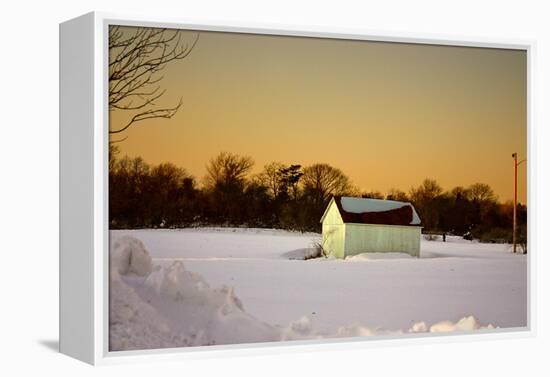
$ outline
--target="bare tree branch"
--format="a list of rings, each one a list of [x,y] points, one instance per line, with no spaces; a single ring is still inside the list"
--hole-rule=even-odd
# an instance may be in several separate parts
[[[114,144],[122,142],[128,139],[128,136],[126,136],[121,139],[111,140],[109,142],[110,144]]]
[[[159,73],[163,71],[169,63],[186,58],[193,50],[199,39],[198,32],[190,43],[185,42],[184,31],[159,28],[126,28],[118,26],[112,26],[109,30],[109,111],[129,111],[130,119],[123,127],[109,130],[109,134],[117,134],[125,131],[135,123],[154,118],[164,118],[168,119],[174,116],[182,105],[182,98],[176,106],[161,106],[159,101],[165,93],[158,84],[165,77]],[[127,138],[116,140],[120,143]]]
[[[109,130],[110,134],[115,134],[120,133],[126,130],[133,124],[144,120],[156,118],[164,118],[169,119],[177,113],[182,104],[181,98],[177,106],[173,108],[153,109],[147,110],[139,113],[133,116],[127,124],[123,127],[117,130]]]

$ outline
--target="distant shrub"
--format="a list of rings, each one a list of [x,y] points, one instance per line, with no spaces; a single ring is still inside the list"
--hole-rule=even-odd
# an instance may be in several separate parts
[[[480,234],[479,237],[480,242],[489,243],[512,243],[512,229],[500,228],[493,228],[485,232]]]
[[[312,252],[306,255],[304,259],[306,260],[311,259],[323,257],[328,257],[328,254],[324,248],[322,244],[322,242],[313,242],[312,245],[312,249],[311,247]]]
[[[437,239],[437,235],[433,234],[429,233],[431,234],[426,234],[424,235],[424,239],[428,241],[435,241]]]

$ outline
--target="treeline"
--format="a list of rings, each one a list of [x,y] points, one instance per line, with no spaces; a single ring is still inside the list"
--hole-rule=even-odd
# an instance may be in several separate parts
[[[111,145],[109,167],[109,219],[111,228],[175,228],[210,225],[278,228],[305,231],[320,231],[320,219],[332,195],[359,196],[412,202],[419,213],[426,231],[445,232],[490,240],[495,239],[508,241],[511,235],[513,205],[509,203],[499,203],[493,191],[488,185],[477,183],[466,188],[458,187],[446,192],[433,180],[425,180],[420,186],[411,188],[409,193],[392,189],[386,195],[376,192],[361,193],[341,170],[324,163],[319,163],[304,167],[298,164],[287,165],[277,162],[267,164],[259,174],[251,174],[254,162],[251,158],[224,152],[213,158],[206,165],[207,175],[199,182],[184,169],[167,162],[152,166],[139,158],[119,157],[117,147]],[[519,223],[524,225],[526,221],[526,208],[518,205]]]
[[[489,185],[481,183],[475,183],[467,187],[457,186],[446,192],[435,180],[425,179],[419,186],[411,188],[408,194],[397,190],[392,190],[386,195],[386,199],[409,201],[414,205],[421,218],[425,232],[442,233],[462,235],[468,238],[475,238],[485,242],[512,242],[513,212],[513,202],[501,203]],[[518,203],[517,210],[518,232],[518,242],[526,244],[527,207]],[[382,198],[381,194],[375,193],[372,197]]]

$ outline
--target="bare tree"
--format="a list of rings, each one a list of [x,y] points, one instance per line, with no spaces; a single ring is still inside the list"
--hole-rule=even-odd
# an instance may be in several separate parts
[[[126,130],[135,123],[154,118],[170,118],[176,114],[182,104],[181,97],[178,105],[166,107],[158,105],[158,100],[166,93],[158,83],[164,78],[160,73],[164,70],[169,63],[186,58],[191,53],[199,38],[198,32],[191,42],[185,41],[183,31],[160,28],[154,28],[110,26],[109,31],[109,112],[121,110],[130,112],[130,118],[124,125],[117,129],[110,129],[109,134],[118,134]]]
[[[431,179],[425,179],[419,187],[415,188],[411,188],[410,193],[410,197],[413,202],[423,204],[432,201],[443,193],[443,189],[435,180]]]
[[[214,158],[212,158],[206,166],[207,174],[205,178],[205,182],[206,186],[211,188],[218,184],[224,184],[228,185],[233,184],[240,184],[244,183],[246,176],[250,171],[254,164],[253,160],[247,156],[242,157],[228,152],[223,152]]]
[[[303,172],[302,182],[305,190],[313,194],[318,205],[327,201],[331,195],[345,195],[353,193],[355,190],[348,177],[339,169],[331,166],[325,163],[321,163],[306,167]]]
[[[426,229],[430,230],[438,228],[440,218],[439,203],[441,196],[442,198],[443,191],[442,187],[433,179],[425,179],[420,186],[411,188],[410,193],[410,199],[418,212]]]
[[[117,155],[118,156],[120,152],[120,148],[116,145],[112,143],[109,143],[109,171],[112,171],[115,167],[117,159]]]
[[[263,185],[268,188],[268,192],[271,197],[275,199],[278,195],[281,187],[281,182],[280,171],[285,168],[285,165],[279,162],[272,162],[266,165],[265,165],[263,170],[257,177],[258,181]]]
[[[489,185],[482,183],[475,183],[468,187],[468,195],[470,200],[480,202],[480,203],[495,202],[497,198],[492,189]]]
[[[490,211],[495,207],[497,201],[497,197],[492,189],[489,185],[482,183],[474,183],[468,187],[468,191],[469,199],[474,205],[476,209],[477,215],[476,222],[484,226],[488,226],[489,222],[489,215]]]
[[[400,190],[395,188],[391,188],[388,192],[385,199],[390,200],[401,201],[405,202],[409,201],[409,199],[406,193]]]

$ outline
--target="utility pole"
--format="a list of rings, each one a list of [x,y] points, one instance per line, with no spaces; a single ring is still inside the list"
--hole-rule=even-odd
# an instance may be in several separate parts
[[[514,160],[514,195],[513,218],[513,253],[516,253],[517,243],[517,169],[518,165],[527,160],[521,160],[518,164],[517,157],[517,153],[513,153],[512,156]]]

